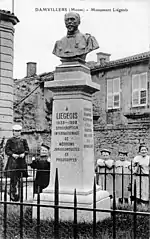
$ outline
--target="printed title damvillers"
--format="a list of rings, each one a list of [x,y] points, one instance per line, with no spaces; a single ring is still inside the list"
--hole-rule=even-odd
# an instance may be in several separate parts
[[[67,12],[67,8],[35,8],[35,11],[43,12],[44,11],[52,11],[56,12],[65,11]]]
[[[52,11],[54,12],[67,11],[65,12],[70,11],[80,11],[81,12],[86,10],[87,11],[90,9],[78,8],[35,8],[35,11],[41,11],[39,12],[46,11]]]

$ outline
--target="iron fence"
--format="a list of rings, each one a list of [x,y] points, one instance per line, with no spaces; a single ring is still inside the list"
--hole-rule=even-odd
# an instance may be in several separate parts
[[[96,184],[100,186],[101,186],[102,190],[108,190],[109,192],[109,184],[111,180],[112,182],[112,192],[116,192],[116,197],[120,198],[119,197],[117,194],[117,192],[116,185],[117,181],[116,177],[119,176],[119,180],[121,180],[121,184],[120,182],[121,188],[120,187],[119,190],[121,195],[121,199],[123,199],[119,202],[122,203],[125,196],[125,191],[128,190],[128,195],[131,201],[131,205],[134,198],[134,180],[136,177],[136,186],[138,187],[139,201],[141,200],[142,202],[142,182],[144,178],[145,178],[149,179],[147,180],[148,182],[150,177],[150,173],[148,174],[143,174],[142,171],[142,166],[139,166],[139,173],[133,173],[133,167],[132,162],[131,160],[131,165],[129,166],[130,170],[130,173],[125,173],[124,170],[124,166],[121,166],[121,173],[116,172],[116,169],[115,164],[113,167],[111,171],[107,171],[107,169],[105,166],[104,171],[105,172],[101,172],[101,169],[95,171],[96,179]],[[125,184],[125,178],[127,178],[128,176],[128,184]],[[101,185],[101,183],[99,183],[99,178],[100,180],[102,176],[103,181]],[[109,179],[108,177],[109,175]],[[110,193],[111,195],[111,192]]]
[[[9,178],[4,177],[4,171],[1,175],[1,183],[2,187],[0,204],[3,209],[1,212],[2,214],[2,220],[3,228],[2,235],[4,239],[7,239],[8,221],[8,205],[18,205],[19,209],[19,237],[16,238],[24,239],[24,234],[23,232],[24,228],[24,207],[26,206],[31,207],[35,207],[37,212],[36,225],[36,238],[41,239],[41,232],[40,228],[41,224],[41,218],[40,214],[41,208],[53,208],[54,212],[54,238],[59,239],[60,223],[60,213],[59,215],[61,209],[69,210],[73,210],[74,214],[73,219],[73,234],[72,238],[76,239],[79,238],[78,233],[78,222],[77,218],[79,210],[92,212],[93,216],[92,227],[92,237],[93,239],[97,238],[97,213],[105,212],[109,213],[112,219],[112,238],[114,239],[117,237],[116,224],[116,217],[118,214],[125,215],[130,215],[133,217],[132,234],[132,238],[135,239],[140,238],[137,235],[137,217],[142,216],[147,217],[149,221],[150,215],[150,211],[146,212],[142,212],[137,210],[137,201],[135,200],[133,202],[133,210],[121,210],[117,209],[116,201],[115,178],[116,176],[115,167],[113,167],[113,173],[111,173],[113,180],[113,188],[112,209],[100,209],[96,208],[96,177],[94,178],[93,189],[93,207],[89,208],[79,207],[78,205],[78,201],[76,189],[74,191],[74,201],[73,206],[64,206],[60,205],[59,198],[59,182],[58,171],[56,168],[56,173],[54,189],[54,205],[46,205],[41,203],[40,196],[40,188],[38,188],[37,198],[36,199],[36,203],[30,203],[27,201],[28,197],[27,191],[28,185],[28,179],[21,176],[20,180],[20,184],[19,191],[20,198],[19,202],[11,202],[8,195],[9,185]],[[132,197],[136,200],[137,188],[136,180],[134,180],[134,188]],[[33,173],[31,183],[33,184],[35,176],[34,170]],[[144,177],[141,173],[138,177]],[[123,177],[123,170],[121,176]],[[131,178],[132,182],[133,180],[132,176]],[[149,181],[150,183],[150,176]]]

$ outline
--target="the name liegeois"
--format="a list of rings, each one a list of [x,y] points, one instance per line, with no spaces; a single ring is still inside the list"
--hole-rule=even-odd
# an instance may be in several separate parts
[[[72,113],[67,112],[64,112],[60,113],[56,113],[56,118],[57,120],[62,119],[77,119],[78,117],[78,113],[76,112],[70,112]]]

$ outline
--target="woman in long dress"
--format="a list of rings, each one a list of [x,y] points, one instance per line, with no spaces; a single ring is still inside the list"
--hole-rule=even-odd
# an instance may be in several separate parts
[[[134,174],[133,180],[134,178],[133,183],[136,178],[136,198],[137,202],[141,203],[149,203],[149,173],[150,161],[150,157],[148,154],[148,149],[145,144],[141,144],[139,147],[139,155],[136,156],[133,160],[133,176]],[[133,191],[132,195],[134,195],[134,191]],[[133,189],[134,190],[134,187],[132,187]],[[140,174],[141,172],[141,176]]]
[[[128,187],[130,183],[130,179],[131,173],[130,169],[131,163],[127,158],[128,152],[124,151],[125,150],[121,150],[118,152],[119,158],[116,162],[115,167],[116,165],[116,197],[120,203],[124,203],[122,202],[128,203],[129,201],[130,196],[130,192],[128,191]],[[123,172],[123,176],[122,174]]]

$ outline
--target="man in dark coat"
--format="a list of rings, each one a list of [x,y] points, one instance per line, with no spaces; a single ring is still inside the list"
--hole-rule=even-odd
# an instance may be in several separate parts
[[[19,186],[20,179],[21,175],[24,177],[28,177],[27,168],[27,166],[25,158],[28,154],[29,153],[29,149],[28,145],[27,140],[21,137],[21,133],[22,127],[19,125],[14,125],[13,128],[13,137],[9,138],[6,143],[5,150],[5,152],[8,157],[8,159],[5,170],[6,172],[6,177],[10,177],[10,197],[12,201],[18,201],[19,199],[19,192],[17,196],[17,186]]]
[[[50,175],[50,162],[49,151],[49,147],[47,145],[43,144],[41,146],[40,153],[40,157],[36,159],[33,159],[32,163],[30,164],[31,168],[36,169],[37,169],[36,176],[34,183],[34,193],[41,193],[43,189],[44,189],[49,185]]]

